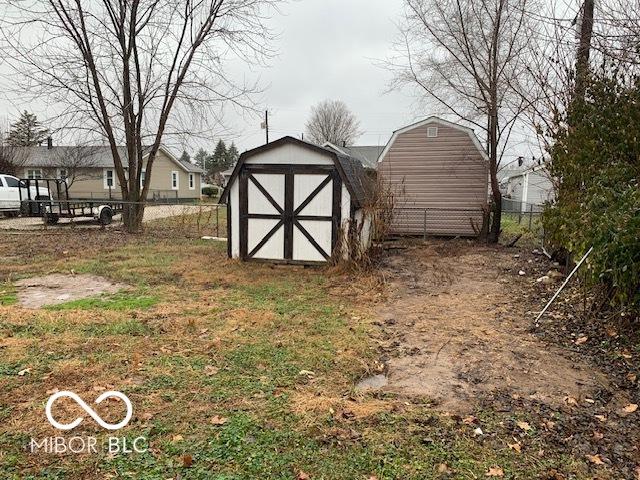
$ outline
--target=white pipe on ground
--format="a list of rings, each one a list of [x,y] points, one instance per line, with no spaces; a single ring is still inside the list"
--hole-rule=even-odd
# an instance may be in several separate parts
[[[562,285],[547,304],[544,308],[535,319],[536,325],[540,319],[556,299],[563,290],[574,275],[592,252],[594,247],[591,247],[588,251],[574,268],[570,274],[566,279]]]

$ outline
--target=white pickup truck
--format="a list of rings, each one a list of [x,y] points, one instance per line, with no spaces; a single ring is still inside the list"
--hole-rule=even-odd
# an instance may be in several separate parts
[[[31,185],[27,189],[27,185],[19,179],[13,176],[4,174],[0,174],[0,212],[11,214],[16,214],[20,212],[21,204],[21,199],[25,200],[30,198],[33,200],[51,200],[50,193],[46,187]]]

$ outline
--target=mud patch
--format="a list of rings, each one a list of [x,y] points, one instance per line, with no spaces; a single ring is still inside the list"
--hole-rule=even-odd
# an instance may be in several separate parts
[[[523,398],[557,407],[582,400],[608,384],[606,376],[566,350],[549,345],[530,333],[530,312],[519,302],[517,292],[536,279],[519,277],[513,270],[512,254],[492,248],[458,242],[436,242],[406,250],[388,260],[385,275],[391,279],[390,299],[378,310],[383,339],[381,347],[386,356],[388,383],[384,390],[406,395],[426,397],[445,411],[466,412],[472,410],[480,399],[502,394],[515,398]]]
[[[106,293],[115,293],[122,289],[124,285],[114,283],[102,277],[84,274],[76,275],[52,274],[49,275],[29,278],[14,282],[18,290],[17,296],[19,304],[25,308],[36,309],[43,307],[96,296]]]
[[[380,389],[384,387],[388,384],[388,380],[385,374],[379,374],[369,377],[365,378],[361,380],[357,383],[355,387],[356,391],[365,391],[376,390]]]

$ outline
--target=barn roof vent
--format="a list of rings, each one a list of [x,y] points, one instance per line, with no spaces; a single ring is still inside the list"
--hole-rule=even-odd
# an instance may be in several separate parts
[[[427,128],[427,137],[430,138],[436,138],[438,135],[438,127],[436,126],[431,126]]]

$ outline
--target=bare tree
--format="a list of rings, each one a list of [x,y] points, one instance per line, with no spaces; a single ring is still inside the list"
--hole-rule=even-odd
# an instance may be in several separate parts
[[[81,146],[61,147],[57,147],[53,149],[52,153],[48,158],[47,166],[64,172],[64,179],[68,187],[71,187],[75,182],[90,179],[94,179],[96,176],[95,168],[101,166],[100,157],[100,153],[104,151],[105,147],[88,145],[79,145]]]
[[[63,109],[57,120],[61,126],[100,135],[110,148],[123,199],[130,202],[143,202],[147,197],[155,159],[164,137],[169,134],[192,133],[212,119],[217,121],[221,104],[231,102],[243,108],[250,106],[246,95],[255,90],[254,86],[239,85],[225,70],[225,61],[231,54],[247,62],[259,62],[272,55],[269,46],[272,35],[265,25],[268,13],[281,0],[106,0],[91,2],[76,0],[50,0],[39,2],[27,0],[0,0],[3,11],[1,48],[15,78],[21,78],[20,89],[39,99],[46,98]],[[126,207],[123,221],[130,231],[138,230],[142,225],[143,205],[136,203]],[[147,179],[142,188],[140,180],[143,168]],[[117,149],[120,144],[125,146],[125,154]]]
[[[312,108],[311,116],[306,125],[306,130],[310,140],[319,145],[329,142],[337,146],[345,144],[352,144],[361,133],[359,130],[359,123],[354,114],[350,111],[345,103],[339,100],[324,100]]]
[[[16,176],[20,176],[20,170],[24,165],[28,155],[28,147],[17,147],[10,144],[7,139],[8,134],[0,129],[0,173]]]
[[[525,67],[522,56],[528,40],[529,26],[526,10],[532,0],[405,0],[406,10],[401,39],[397,46],[399,56],[389,61],[389,65],[396,71],[396,79],[392,86],[412,85],[430,101],[435,103],[449,115],[475,127],[483,134],[490,162],[489,168],[493,208],[493,217],[489,235],[489,241],[497,242],[500,234],[501,216],[501,196],[497,174],[510,136],[526,105],[522,98],[514,92],[513,84]]]

